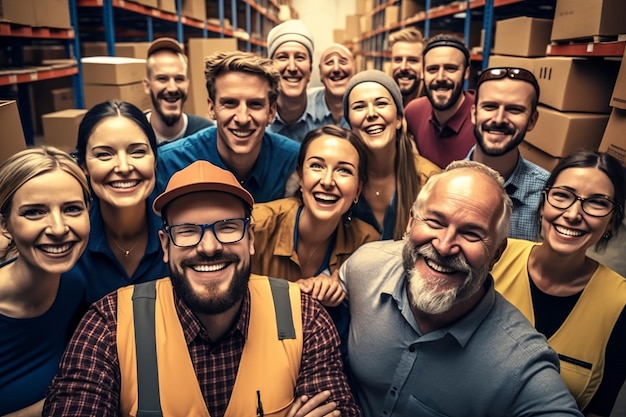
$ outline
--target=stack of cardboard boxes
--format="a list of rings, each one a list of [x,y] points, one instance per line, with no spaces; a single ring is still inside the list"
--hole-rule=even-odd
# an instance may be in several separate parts
[[[599,40],[598,36],[626,32],[626,23],[607,18],[607,12],[616,13],[615,7],[619,0],[602,0],[592,4],[578,0],[558,0],[554,21],[522,17],[497,22],[494,48],[489,63],[489,67],[521,67],[532,71],[538,80],[541,91],[538,122],[533,130],[526,135],[526,140],[520,147],[522,154],[528,159],[549,170],[557,164],[560,158],[577,149],[598,150],[609,118],[611,96],[619,68],[619,62],[601,57],[588,58],[545,56],[552,42],[573,39]]]
[[[601,142],[599,146],[599,151],[606,152],[617,158],[626,166],[626,52],[625,52],[611,99],[610,104],[613,108]]]

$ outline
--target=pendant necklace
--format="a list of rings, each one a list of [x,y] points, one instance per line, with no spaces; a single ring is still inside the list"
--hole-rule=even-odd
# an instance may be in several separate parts
[[[123,252],[126,258],[128,258],[131,252],[134,250],[138,243],[141,237],[142,236],[139,236],[131,248],[127,250],[121,247],[116,241],[116,240],[111,237],[111,239],[116,246]]]

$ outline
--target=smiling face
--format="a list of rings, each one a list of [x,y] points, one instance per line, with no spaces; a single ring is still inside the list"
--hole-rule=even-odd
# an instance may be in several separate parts
[[[449,310],[456,304],[468,299],[481,288],[491,267],[498,258],[503,248],[498,236],[498,221],[502,214],[502,191],[494,181],[482,173],[461,168],[443,174],[428,192],[427,196],[413,217],[403,253],[404,266],[409,276],[409,292],[413,304],[420,310],[429,314],[439,314]]]
[[[443,46],[430,49],[424,57],[424,86],[425,92],[433,107],[437,110],[444,111],[454,107],[459,102],[463,89],[463,85],[464,79],[468,77],[470,68],[466,66],[465,57],[461,51],[454,47]]]
[[[293,41],[289,41],[280,45],[276,50],[272,58],[281,76],[281,89],[280,94],[286,97],[293,98],[302,97],[306,95],[306,89],[311,77],[312,67],[312,61],[307,49],[303,44]]]
[[[592,217],[582,211],[581,202],[577,201],[567,209],[558,209],[550,205],[544,197],[541,221],[541,227],[544,240],[554,251],[564,254],[571,254],[583,256],[588,248],[596,244],[604,233],[611,230],[611,221],[613,214],[602,217]],[[614,198],[614,186],[605,173],[596,168],[569,168],[562,171],[555,180],[553,187],[562,187],[583,198],[596,197],[603,197]]]
[[[334,48],[330,47],[321,58],[321,62],[319,67],[320,75],[320,80],[325,87],[328,94],[338,97],[343,97],[348,83],[355,72],[355,67],[354,58],[341,48]]]
[[[12,237],[19,253],[19,260],[26,263],[34,270],[41,271],[46,274],[60,274],[72,268],[86,247],[90,228],[87,206],[85,202],[83,189],[75,177],[59,168],[35,177],[28,181],[16,191],[12,199],[10,212],[6,218],[2,217],[1,226],[2,233]]]
[[[478,145],[487,156],[501,156],[517,148],[524,138],[526,133],[534,128],[539,113],[533,109],[533,102],[536,94],[532,85],[528,82],[506,78],[486,81],[479,86],[479,93],[476,98],[476,104],[472,106],[471,118],[474,125],[474,132]]]
[[[269,82],[260,75],[242,72],[230,71],[218,76],[215,81],[216,93],[215,102],[209,98],[209,116],[216,120],[218,135],[217,145],[220,156],[225,159],[237,155],[249,155],[255,158],[259,154],[266,126],[273,120],[277,105],[270,105],[269,98]]]
[[[329,135],[323,135],[311,141],[307,148],[300,177],[300,184],[302,191],[302,197],[305,208],[313,217],[323,221],[339,222],[344,214],[348,212],[354,200],[360,195],[361,185],[358,174],[360,161],[358,152],[347,139],[339,138]]]
[[[172,126],[179,120],[183,112],[183,106],[187,98],[189,86],[189,79],[187,76],[187,65],[179,55],[171,51],[165,49],[156,52],[148,58],[149,73],[146,79],[144,79],[144,88],[146,93],[150,95],[153,109],[167,126]]]
[[[120,116],[106,117],[97,124],[87,142],[84,170],[89,177],[94,194],[99,198],[102,204],[107,204],[113,207],[132,207],[144,203],[155,187],[155,157],[147,137],[140,127],[130,119]]]
[[[348,111],[349,122],[353,131],[359,134],[367,146],[370,150],[381,149],[391,146],[395,146],[396,131],[401,127],[402,120],[398,113],[397,107],[389,91],[380,84],[373,82],[362,82],[354,87],[350,92],[348,100],[349,104]]]
[[[420,85],[422,77],[422,58],[423,44],[418,42],[411,42],[399,41],[392,46],[391,53],[391,66],[392,76],[400,88],[403,96],[409,96],[415,93],[418,89]]]
[[[164,231],[158,231],[164,254],[164,260],[169,266],[172,283],[181,297],[194,312],[204,314],[219,314],[237,305],[246,293],[250,272],[250,259],[254,252],[254,235],[250,225],[242,239],[236,243],[224,244],[217,241],[212,231],[207,229],[198,245],[186,248],[177,247],[170,242],[169,237]],[[229,194],[221,192],[204,191],[185,195],[177,198],[167,205],[167,221],[169,225],[189,223],[194,224],[211,224],[220,220],[246,217],[242,200]]]

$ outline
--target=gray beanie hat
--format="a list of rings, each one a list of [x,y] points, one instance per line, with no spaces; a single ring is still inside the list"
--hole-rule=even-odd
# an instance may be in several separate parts
[[[349,108],[349,95],[353,88],[357,85],[364,82],[374,82],[379,84],[388,90],[392,97],[400,115],[404,116],[404,108],[402,94],[395,80],[381,70],[366,70],[357,73],[353,76],[348,84],[343,98],[344,112],[344,118],[349,122],[348,114]]]
[[[288,20],[272,28],[268,34],[267,40],[268,56],[271,59],[279,46],[286,42],[293,41],[300,43],[306,47],[312,62],[313,57],[314,45],[313,38],[311,33],[301,20]]]

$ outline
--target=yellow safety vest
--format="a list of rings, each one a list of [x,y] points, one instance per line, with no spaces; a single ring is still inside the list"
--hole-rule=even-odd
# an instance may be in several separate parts
[[[257,416],[259,404],[256,391],[261,393],[264,416],[284,416],[294,400],[294,392],[300,367],[303,345],[301,304],[299,287],[286,281],[251,275],[249,286],[251,300],[249,328],[232,393],[225,413],[225,417]],[[164,417],[210,417],[193,366],[180,322],[175,307],[172,284],[169,277],[152,282],[139,285],[155,285],[156,303],[153,303],[155,320],[156,360],[158,372],[158,396]],[[120,407],[123,416],[136,416],[138,408],[138,381],[133,294],[136,286],[118,289],[118,310],[117,343],[121,377]],[[284,295],[291,307],[291,316],[295,338],[280,338],[278,321],[284,321],[285,315],[279,312],[275,285],[283,287]],[[148,368],[148,375],[155,370]]]
[[[558,353],[560,361],[560,373],[570,392],[576,400],[580,410],[584,410],[595,394],[603,378],[606,346],[613,328],[623,309],[626,296],[626,279],[600,264],[597,270],[591,278],[576,304],[562,325],[548,340],[549,345]],[[534,243],[509,238],[507,249],[492,270],[496,290],[523,313],[534,327],[535,321],[527,264]]]

